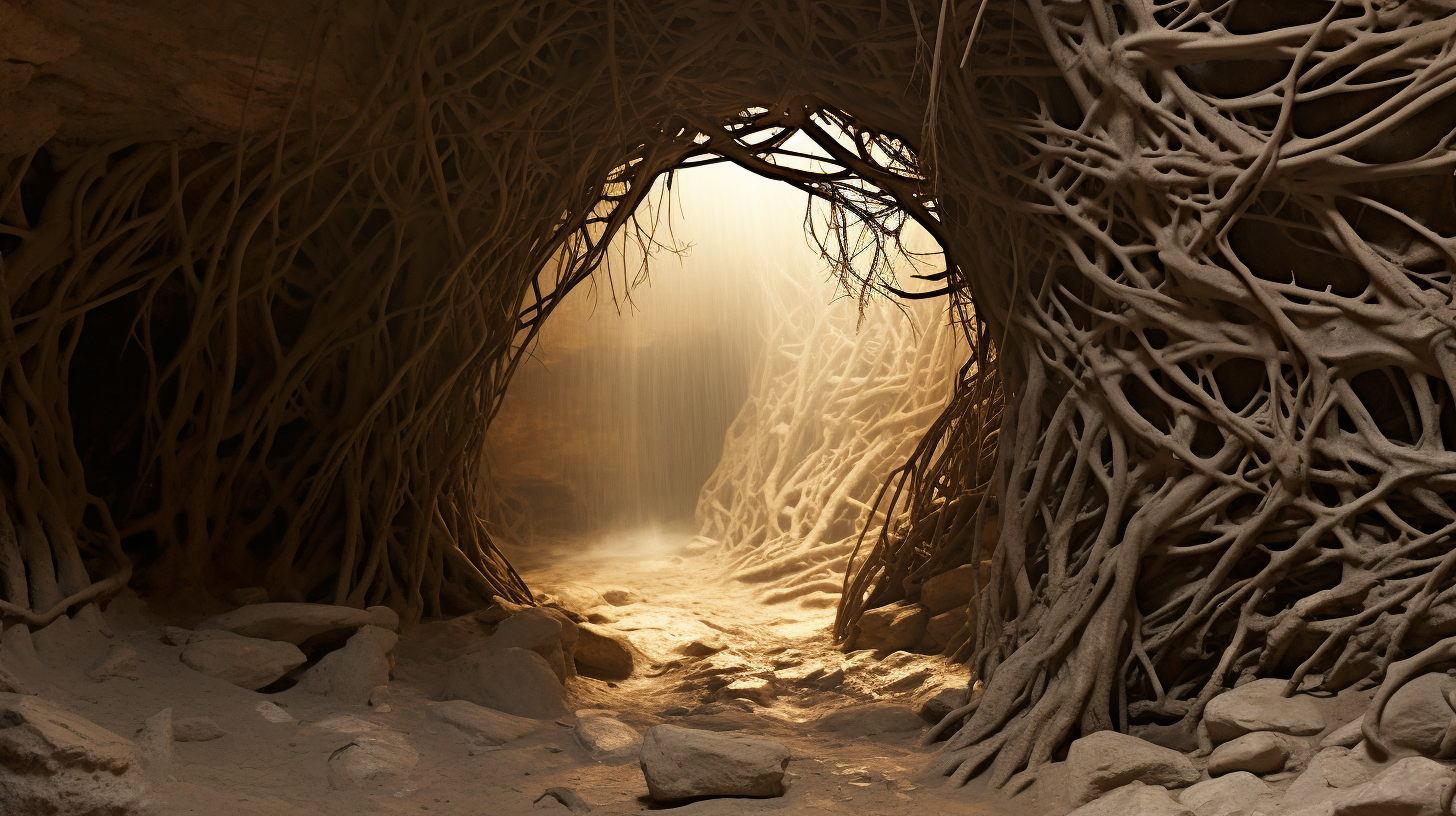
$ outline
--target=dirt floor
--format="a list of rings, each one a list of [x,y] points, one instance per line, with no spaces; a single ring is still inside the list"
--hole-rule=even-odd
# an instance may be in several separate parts
[[[554,800],[537,801],[548,788],[569,787],[601,814],[631,814],[665,808],[646,799],[646,785],[635,760],[608,765],[592,760],[566,720],[496,749],[475,748],[420,712],[441,696],[447,662],[483,644],[486,634],[471,618],[404,626],[387,695],[375,706],[348,706],[294,689],[272,694],[255,693],[188,669],[162,637],[161,627],[198,622],[160,617],[130,595],[109,604],[104,626],[73,621],[36,641],[43,673],[26,677],[47,697],[125,737],[137,735],[146,719],[168,707],[176,718],[208,715],[228,733],[216,741],[176,743],[172,779],[156,786],[156,813],[265,815],[430,813],[491,816],[560,808]],[[618,684],[578,677],[569,683],[570,709],[607,709],[638,730],[662,723],[764,736],[791,748],[787,795],[771,799],[706,799],[670,808],[683,814],[796,813],[829,814],[1024,814],[1067,810],[1030,792],[1011,802],[976,787],[955,788],[924,771],[935,748],[918,745],[926,725],[909,717],[917,702],[942,687],[964,684],[964,669],[935,658],[897,654],[878,662],[868,651],[846,655],[834,649],[827,634],[835,610],[788,604],[764,606],[751,587],[723,579],[707,557],[684,555],[685,536],[645,536],[510,554],[534,589],[559,595],[623,590],[631,602],[597,609],[602,625],[628,637],[640,653],[637,674]],[[373,789],[334,790],[328,782],[328,758],[356,735],[377,728],[402,733],[422,757],[406,781]],[[130,642],[141,657],[137,678],[92,679],[84,673],[113,643]],[[771,679],[777,696],[740,699],[732,681]],[[257,708],[268,701],[280,706],[292,720],[272,723]]]

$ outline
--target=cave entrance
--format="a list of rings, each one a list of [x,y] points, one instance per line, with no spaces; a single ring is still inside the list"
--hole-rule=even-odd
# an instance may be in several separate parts
[[[827,674],[836,660],[830,634],[846,568],[862,530],[882,527],[886,508],[874,506],[880,486],[902,465],[944,405],[965,355],[942,299],[909,300],[846,290],[804,228],[829,214],[802,191],[728,162],[676,173],[669,197],[649,196],[641,219],[656,226],[650,281],[636,276],[647,256],[639,245],[618,239],[608,268],[562,300],[518,369],[487,435],[493,535],[541,600],[629,629],[635,644],[659,663],[716,652],[730,642],[757,657],[813,644]],[[895,274],[905,289],[930,288],[911,276],[943,268],[933,238],[911,225]]]

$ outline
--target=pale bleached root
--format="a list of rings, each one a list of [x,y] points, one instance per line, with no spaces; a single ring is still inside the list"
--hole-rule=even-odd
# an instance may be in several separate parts
[[[748,399],[728,431],[720,463],[700,493],[697,515],[701,537],[717,542],[714,553],[726,571],[740,581],[761,585],[765,602],[796,600],[821,607],[836,604],[848,560],[861,531],[882,527],[895,508],[871,506],[880,485],[909,454],[950,397],[959,356],[965,355],[942,304],[912,304],[905,308],[877,298],[860,305],[844,299],[831,303],[836,285],[786,271],[769,283],[771,313],[767,342],[755,368]]]

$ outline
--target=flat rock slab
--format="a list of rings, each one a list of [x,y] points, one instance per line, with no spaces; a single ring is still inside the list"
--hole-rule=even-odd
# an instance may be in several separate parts
[[[1147,785],[1175,788],[1186,787],[1199,780],[1200,774],[1189,759],[1180,752],[1159,746],[1136,737],[1109,731],[1101,731],[1076,740],[1070,745],[1067,762],[1063,763],[1064,783],[1075,804],[1084,804],[1110,791],[1138,781]]]
[[[1287,698],[1282,696],[1286,681],[1275,678],[1267,678],[1253,681],[1221,694],[1211,700],[1205,710],[1204,720],[1213,743],[1225,742],[1247,733],[1258,731],[1270,731],[1300,736],[1315,735],[1325,730],[1325,720],[1318,706],[1307,696],[1298,694]]]
[[[540,730],[543,725],[541,721],[513,715],[481,706],[465,700],[452,700],[426,705],[422,711],[430,718],[448,725],[462,733],[471,742],[488,746],[502,745]]]
[[[784,794],[783,778],[790,756],[790,750],[780,743],[762,738],[701,731],[660,724],[647,730],[643,736],[640,763],[651,797],[655,800],[665,802],[703,796],[776,797]]]
[[[196,671],[225,680],[246,689],[254,690],[267,686],[306,661],[306,657],[298,647],[290,643],[264,639],[236,636],[194,640],[181,650],[180,658],[183,663]]]
[[[286,642],[296,646],[324,635],[337,634],[342,637],[364,625],[380,623],[383,616],[367,610],[324,604],[294,603],[262,603],[245,606],[203,621],[195,628],[225,630],[247,637]]]
[[[1068,816],[1195,816],[1193,811],[1174,800],[1165,787],[1137,782],[1132,782],[1072,811]]]
[[[0,779],[0,814],[46,814],[50,816],[90,816],[96,814],[123,816],[142,813],[147,791],[146,779],[131,742],[47,700],[25,695],[0,694]]]
[[[554,719],[566,716],[565,690],[547,661],[536,652],[521,648],[508,648],[498,652],[483,649],[453,661],[447,669],[445,698],[453,700],[465,700],[509,714],[536,719]]]

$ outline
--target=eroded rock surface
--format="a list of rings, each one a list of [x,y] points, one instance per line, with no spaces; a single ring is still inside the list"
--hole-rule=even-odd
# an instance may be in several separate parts
[[[1148,785],[1141,782],[1132,782],[1074,810],[1069,816],[1195,816],[1194,812],[1175,801],[1164,786]]]
[[[623,680],[631,676],[635,667],[635,660],[630,644],[626,637],[596,625],[586,623],[578,625],[578,638],[575,645],[574,660],[578,672],[584,676],[606,680]]]
[[[0,814],[60,816],[129,816],[142,813],[148,787],[133,743],[47,700],[26,695],[0,694]]]

